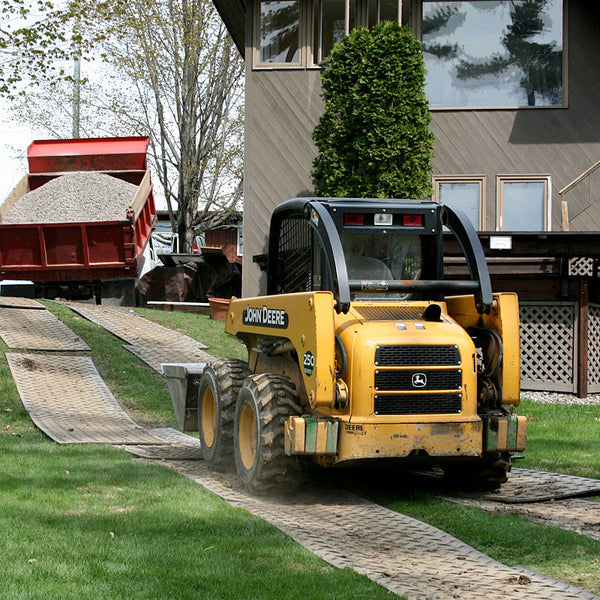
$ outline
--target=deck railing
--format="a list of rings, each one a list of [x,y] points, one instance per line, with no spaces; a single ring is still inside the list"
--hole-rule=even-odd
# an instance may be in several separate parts
[[[569,217],[568,204],[565,195],[585,180],[587,180],[588,186],[588,201],[586,208],[590,206],[596,198],[592,198],[592,191],[591,176],[600,166],[600,161],[598,161],[568,184],[558,192],[561,199],[561,205],[562,227],[563,231],[569,231]]]

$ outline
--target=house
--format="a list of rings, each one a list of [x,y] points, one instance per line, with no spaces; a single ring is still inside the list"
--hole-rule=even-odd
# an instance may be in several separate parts
[[[243,247],[243,236],[242,213],[234,210],[220,226],[211,228],[202,234],[194,243],[193,253],[199,253],[201,247],[220,248],[230,262],[242,263]],[[178,251],[178,243],[175,234],[171,234],[171,226],[168,211],[160,209],[157,213],[157,221],[154,228],[154,242],[158,251],[170,253]]]
[[[472,0],[213,0],[246,62],[245,199],[244,219],[247,257],[266,251],[267,221],[274,206],[290,197],[312,194],[311,171],[315,150],[311,135],[323,108],[320,92],[320,69],[332,46],[357,25],[372,26],[380,20],[397,20],[409,26],[422,43],[427,71],[427,94],[433,116],[431,128],[435,136],[433,172],[434,199],[466,210],[478,230],[490,262],[495,289],[517,289],[521,300],[523,388],[579,392],[600,391],[600,293],[597,276],[600,245],[600,125],[597,100],[600,88],[600,5],[582,0]],[[265,290],[259,268],[246,259],[244,271],[244,295],[254,295]]]

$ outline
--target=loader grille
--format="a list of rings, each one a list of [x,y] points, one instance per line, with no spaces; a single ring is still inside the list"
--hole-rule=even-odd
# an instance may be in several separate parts
[[[385,345],[387,346],[377,346],[375,356],[375,366],[454,366],[460,364],[460,353],[458,347],[454,345]]]
[[[375,395],[374,402],[374,411],[376,415],[407,415],[430,414],[457,414],[461,412],[461,394],[452,393],[454,394],[404,394],[382,395]]]
[[[288,293],[308,291],[313,290],[313,276],[311,247],[312,243],[312,234],[308,222],[303,218],[290,218],[282,221],[279,240],[278,254],[277,293]]]
[[[375,391],[414,391],[419,388],[424,391],[435,390],[460,390],[462,386],[462,371],[458,369],[430,370],[418,370],[389,371],[375,371]]]

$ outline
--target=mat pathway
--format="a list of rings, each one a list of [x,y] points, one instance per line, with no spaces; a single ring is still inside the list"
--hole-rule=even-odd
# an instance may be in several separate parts
[[[600,597],[563,582],[519,568],[506,567],[432,526],[379,506],[340,488],[308,481],[301,492],[291,497],[254,497],[238,488],[235,474],[210,472],[199,458],[198,440],[172,430],[144,430],[129,419],[102,381],[89,358],[30,354],[6,353],[24,405],[38,426],[61,443],[95,442],[105,435],[107,442],[122,445],[129,451],[143,457],[163,460],[165,464],[202,485],[228,502],[265,519],[335,567],[351,567],[394,592],[413,600],[460,598],[464,600],[486,600],[501,596],[507,599],[600,600]],[[131,310],[95,307],[91,310],[79,310],[79,314],[91,316],[108,329],[118,330],[118,320],[132,322]],[[170,351],[165,340],[174,338],[162,330],[157,337],[138,335],[134,342],[144,350],[135,354],[152,357],[148,361],[155,363],[157,356]],[[91,419],[80,422],[81,396],[93,398],[95,420],[106,422],[108,410],[110,423],[119,433],[113,437],[104,425],[95,428]],[[76,393],[69,392],[74,386],[64,384],[65,370],[72,367],[74,358],[78,364]],[[50,329],[48,336],[69,337],[69,331]],[[0,310],[18,310],[24,307],[0,307]],[[43,340],[39,343],[46,349],[53,344]],[[157,340],[161,347],[152,349],[153,340]],[[207,356],[196,344],[193,348]]]

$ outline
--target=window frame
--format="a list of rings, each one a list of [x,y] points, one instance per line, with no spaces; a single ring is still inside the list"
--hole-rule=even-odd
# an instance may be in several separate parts
[[[260,9],[262,0],[253,0],[252,5],[253,14],[252,27],[252,70],[308,69],[321,69],[327,62],[327,58],[320,59],[316,56],[320,49],[315,47],[314,41],[316,34],[315,29],[314,8],[315,2],[311,0],[300,0],[299,37],[299,60],[293,63],[277,62],[260,62]],[[369,0],[356,0],[355,27],[367,26],[368,4]],[[349,24],[351,0],[345,0],[345,36],[350,32]],[[397,0],[398,23],[402,23],[403,0]]]
[[[544,212],[543,217],[544,229],[535,231],[552,231],[552,225],[551,221],[552,211],[552,186],[551,177],[548,173],[538,175],[497,175],[496,180],[496,231],[505,231],[504,226],[504,189],[503,184],[508,182],[523,183],[544,183],[544,204],[543,208]]]
[[[260,33],[260,25],[261,3],[265,1],[275,1],[273,0],[254,0],[253,5],[252,64],[252,68],[260,70],[299,69],[305,68],[308,62],[308,50],[306,19],[307,5],[310,3],[305,0],[298,0],[300,5],[298,43],[298,61],[294,62],[261,62]]]
[[[479,186],[479,221],[477,231],[485,231],[486,215],[486,175],[436,175],[432,177],[433,188],[434,186],[433,200],[440,205],[440,183],[477,183]]]
[[[437,107],[430,106],[431,112],[461,111],[520,110],[542,110],[565,109],[569,109],[569,22],[569,0],[562,0],[563,4],[562,29],[562,104],[553,105],[531,106],[508,105],[486,106],[441,106]],[[412,0],[410,6],[410,13],[409,20],[410,26],[416,38],[422,41],[422,32],[423,4],[427,2],[441,1],[439,0]],[[448,0],[451,1],[468,1],[466,0]],[[500,0],[509,2],[512,0]]]

